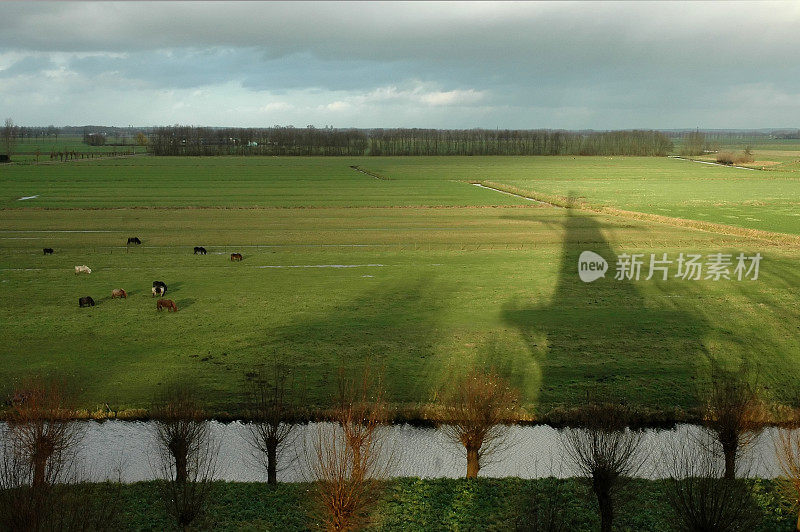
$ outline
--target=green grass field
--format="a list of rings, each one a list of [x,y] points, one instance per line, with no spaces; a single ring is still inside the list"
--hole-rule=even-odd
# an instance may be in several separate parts
[[[0,359],[0,377],[9,387],[31,373],[62,373],[79,385],[81,405],[92,410],[107,402],[115,408],[146,408],[159,387],[173,379],[189,379],[202,388],[213,412],[239,414],[245,375],[276,358],[293,366],[311,405],[324,406],[333,392],[339,367],[356,370],[367,362],[384,369],[389,396],[396,405],[412,407],[430,401],[434,389],[475,365],[494,367],[522,391],[526,408],[538,415],[578,402],[592,389],[623,397],[642,407],[665,411],[696,406],[698,389],[714,374],[748,364],[757,369],[766,392],[781,403],[795,401],[800,364],[800,249],[664,224],[545,206],[467,183],[482,179],[607,201],[620,208],[671,215],[726,212],[727,207],[764,219],[759,229],[800,233],[790,209],[798,203],[798,181],[768,173],[715,167],[671,159],[605,158],[178,158],[146,158],[0,167]],[[615,281],[612,276],[584,285],[577,277],[577,255],[588,248],[612,262],[618,253],[760,253],[764,256],[759,281]],[[163,280],[180,309],[177,314],[157,313],[149,290],[153,280]],[[78,309],[77,298],[89,294],[99,303],[93,309]],[[349,168],[355,164],[389,178],[381,181]],[[127,289],[129,300],[110,300],[112,288]],[[90,276],[75,276],[72,268],[85,263],[93,269]],[[125,250],[127,236],[140,236],[143,246]],[[227,254],[240,251],[246,260],[231,264]],[[193,256],[194,245],[206,246],[209,256]],[[55,247],[54,256],[42,256],[42,247]],[[744,204],[746,196],[765,205]]]
[[[595,205],[783,233],[800,234],[800,175],[788,172],[743,170],[665,158],[581,157],[510,157],[276,158],[160,158],[147,157],[41,165],[22,165],[3,168],[0,184],[0,208],[23,207],[224,206],[299,207],[430,206],[520,205],[530,203],[520,198],[480,190],[466,181],[498,182],[533,192],[573,198]],[[388,178],[382,181],[351,169],[353,164]],[[22,201],[18,198],[36,195],[34,199]]]
[[[708,165],[678,159],[619,157],[516,157],[512,158],[416,158],[367,161],[365,165],[379,173],[405,179],[423,175],[444,179],[486,181],[507,184],[522,190],[572,198],[592,204],[673,217],[704,221],[783,233],[800,234],[800,175],[784,172],[747,170]]]

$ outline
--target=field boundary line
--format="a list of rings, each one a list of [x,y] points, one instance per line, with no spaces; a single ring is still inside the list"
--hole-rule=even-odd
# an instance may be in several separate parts
[[[545,206],[561,208],[561,206],[550,203],[531,197],[499,189],[484,185],[480,182],[472,181],[468,181],[469,184],[482,188],[505,194],[524,199],[530,201],[536,202],[541,205]]]
[[[491,181],[482,181],[481,184],[507,192],[531,198],[560,207],[578,209],[597,213],[626,218],[659,223],[679,227],[683,227],[723,235],[744,237],[767,241],[776,245],[800,248],[800,235],[794,235],[783,233],[752,229],[698,220],[694,220],[621,209],[601,205],[597,205],[561,196],[541,193]]]
[[[732,168],[748,170],[757,171],[762,171],[758,168],[753,168],[735,165],[730,165],[716,162],[699,160],[681,156],[669,155],[668,158],[681,160],[703,164]]]
[[[373,172],[368,170],[363,169],[357,165],[351,165],[350,168],[369,176],[379,180],[383,180],[387,181],[392,179]]]
[[[512,204],[506,205],[487,204],[483,205],[457,204],[442,204],[438,205],[414,204],[412,205],[308,205],[291,206],[269,205],[261,206],[257,205],[245,206],[214,205],[174,206],[150,206],[134,205],[101,207],[95,206],[72,207],[64,206],[0,206],[0,212],[53,211],[102,211],[125,210],[168,210],[172,211],[185,210],[250,210],[254,211],[271,210],[362,210],[371,209],[375,210],[382,209],[469,209],[526,208],[537,207],[533,205],[524,204],[516,205]]]

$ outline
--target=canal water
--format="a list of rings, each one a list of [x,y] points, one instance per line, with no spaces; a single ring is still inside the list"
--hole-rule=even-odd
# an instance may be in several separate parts
[[[95,481],[109,478],[132,482],[152,479],[160,476],[155,453],[155,425],[151,422],[104,421],[79,422],[81,434],[78,465],[85,475]],[[510,427],[503,446],[481,469],[479,476],[532,478],[577,476],[578,472],[570,460],[565,441],[568,431],[577,429],[556,429],[543,425]],[[381,440],[390,477],[455,478],[464,476],[467,467],[463,449],[449,441],[441,431],[432,428],[407,425],[394,425],[382,428]],[[217,453],[215,478],[231,481],[266,481],[266,473],[255,458],[247,437],[249,432],[246,425],[240,422],[224,423],[210,421],[210,433]],[[704,440],[702,427],[683,424],[670,429],[648,429],[643,431],[641,451],[642,465],[636,476],[647,478],[662,478],[669,476],[675,453],[701,445]],[[334,425],[327,423],[312,423],[297,426],[291,441],[284,451],[282,462],[288,465],[278,472],[278,481],[291,482],[311,479],[306,465],[321,432],[332,430]],[[778,429],[767,429],[757,437],[744,464],[748,475],[772,479],[781,472],[776,461],[773,440]],[[0,425],[0,434],[6,430]]]

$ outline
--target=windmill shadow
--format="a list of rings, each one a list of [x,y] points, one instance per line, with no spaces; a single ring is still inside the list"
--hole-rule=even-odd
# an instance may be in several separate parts
[[[541,381],[536,410],[542,412],[558,406],[573,406],[586,399],[587,393],[602,394],[653,408],[687,407],[696,404],[695,379],[698,361],[707,363],[703,341],[708,325],[699,314],[655,301],[648,301],[637,285],[662,282],[655,280],[645,281],[649,267],[649,250],[645,254],[640,281],[615,280],[617,254],[603,234],[604,225],[597,217],[568,208],[562,224],[563,241],[557,280],[551,299],[541,303],[511,299],[503,307],[503,320],[518,330],[540,368]],[[609,263],[605,276],[590,282],[583,282],[578,275],[578,257],[585,250],[596,252]],[[663,283],[679,283],[684,281],[671,279]]]

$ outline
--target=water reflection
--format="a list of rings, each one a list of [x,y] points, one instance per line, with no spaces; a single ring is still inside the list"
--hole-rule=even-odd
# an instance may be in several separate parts
[[[82,423],[84,430],[80,451],[80,467],[95,480],[121,478],[125,483],[148,480],[157,477],[153,462],[154,429],[151,422],[90,421]],[[435,429],[394,424],[383,429],[387,443],[385,450],[392,453],[392,477],[455,478],[464,476],[466,464],[463,452]],[[533,478],[575,476],[575,470],[566,462],[561,431],[548,426],[513,426],[509,432],[509,449],[481,468],[480,476]],[[245,438],[247,428],[240,422],[227,423],[211,422],[211,432],[219,447],[217,478],[230,481],[266,481],[266,473],[252,457],[252,450]],[[694,425],[679,425],[672,429],[647,429],[642,442],[648,456],[640,476],[648,478],[662,478],[668,475],[667,461],[673,449],[697,444],[702,429]],[[331,424],[314,423],[297,427],[298,435],[288,453],[300,458],[278,474],[279,481],[292,482],[308,480],[305,468],[305,449],[312,445],[320,430],[327,430]],[[751,476],[773,478],[780,473],[774,455],[773,436],[776,429],[767,429],[757,438],[753,447],[749,470]],[[6,432],[3,424],[0,432]]]

